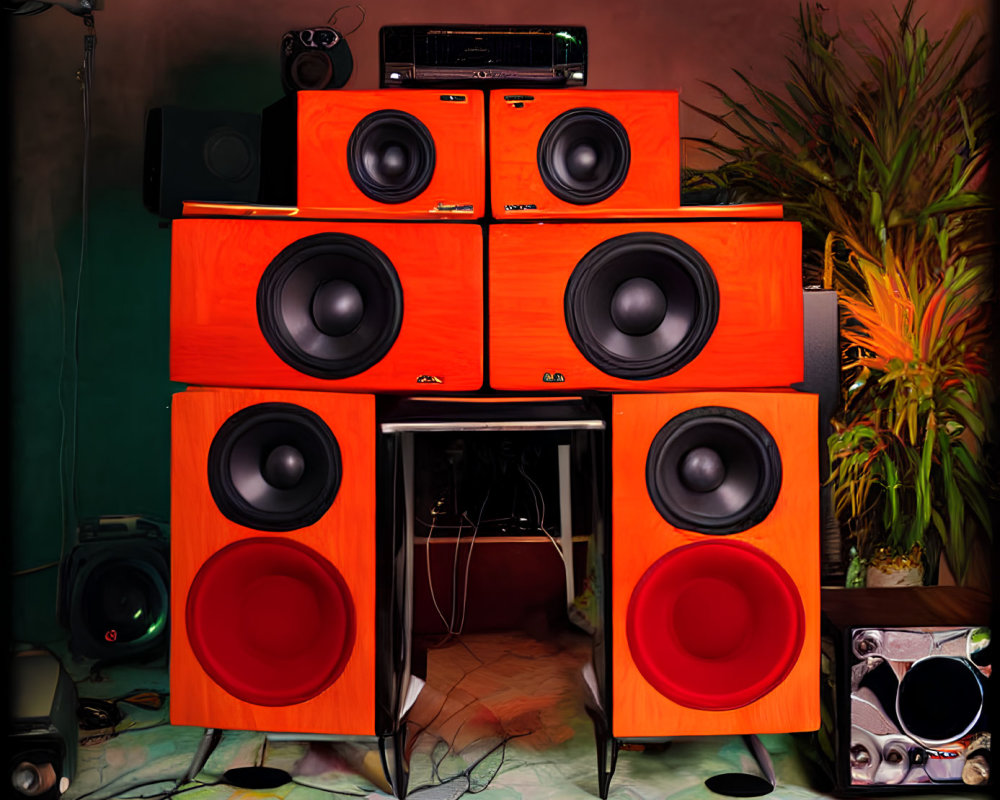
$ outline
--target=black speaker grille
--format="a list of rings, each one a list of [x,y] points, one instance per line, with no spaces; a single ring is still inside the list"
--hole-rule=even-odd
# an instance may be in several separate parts
[[[593,108],[577,108],[562,113],[549,123],[539,140],[537,152],[537,164],[544,184],[555,196],[567,202],[579,205],[593,204],[606,199],[615,193],[625,181],[629,169],[631,152],[627,132],[622,124],[609,113]]]
[[[355,127],[348,142],[348,169],[355,186],[368,197],[380,203],[397,204],[411,200],[423,192],[430,183],[435,168],[436,152],[433,138],[426,126],[417,118],[405,112],[391,109],[373,112],[362,119]]]
[[[237,524],[262,531],[288,531],[308,526],[319,520],[331,506],[339,489],[342,472],[341,455],[336,438],[325,422],[316,414],[308,409],[289,403],[263,403],[247,407],[233,415],[220,427],[211,444],[208,457],[208,479],[210,491],[220,512]]]
[[[717,280],[710,266],[695,248],[674,237],[655,233],[632,233],[608,239],[587,253],[571,274],[564,297],[565,317],[569,335],[585,358],[607,375],[634,380],[649,380],[669,375],[694,359],[708,341],[717,323],[719,303]]]
[[[649,449],[646,465],[647,491],[658,512],[674,527],[709,534],[731,534],[753,527],[765,519],[775,504],[781,485],[782,474],[780,454],[772,436],[759,421],[739,410],[713,406],[693,409],[674,417],[659,430]]]
[[[320,378],[335,379],[350,377],[374,366],[389,352],[400,331],[403,313],[402,287],[395,269],[386,255],[368,241],[347,234],[327,233],[303,238],[286,247],[265,270],[258,285],[257,308],[259,326],[266,340],[279,357],[298,371]]]

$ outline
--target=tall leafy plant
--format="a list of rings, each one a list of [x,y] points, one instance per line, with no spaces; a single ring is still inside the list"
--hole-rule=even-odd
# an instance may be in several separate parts
[[[785,97],[766,90],[739,75],[751,98],[744,104],[716,88],[728,110],[723,115],[696,109],[718,123],[734,144],[695,139],[721,162],[718,169],[686,173],[687,188],[725,187],[744,200],[781,199],[789,217],[802,221],[805,241],[805,280],[840,292],[844,352],[842,380],[843,404],[829,442],[836,510],[864,556],[879,550],[905,553],[917,544],[932,557],[942,548],[958,578],[965,578],[972,541],[990,533],[984,446],[991,433],[986,358],[990,291],[988,215],[992,204],[979,189],[988,156],[989,101],[985,85],[975,80],[975,71],[985,52],[985,40],[972,37],[972,20],[964,18],[941,38],[933,38],[915,15],[911,0],[889,26],[876,17],[867,26],[871,47],[825,28],[821,6],[801,6]]]

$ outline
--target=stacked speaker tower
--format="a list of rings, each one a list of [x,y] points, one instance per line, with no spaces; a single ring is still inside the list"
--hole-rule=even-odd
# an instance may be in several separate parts
[[[606,797],[619,742],[634,738],[811,730],[819,727],[819,525],[816,397],[790,390],[804,373],[800,229],[774,205],[701,207],[681,206],[677,93],[661,91],[391,89],[371,92],[300,91],[264,113],[262,182],[275,206],[190,203],[172,233],[171,378],[193,386],[175,397],[173,412],[172,720],[176,725],[394,737],[399,708],[381,719],[380,659],[399,660],[400,631],[384,631],[380,589],[391,566],[380,563],[375,395],[611,393],[610,542],[603,542],[606,602],[596,659],[595,719],[602,795]]]

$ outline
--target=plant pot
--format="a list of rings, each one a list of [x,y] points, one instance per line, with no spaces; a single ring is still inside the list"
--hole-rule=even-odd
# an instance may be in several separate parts
[[[887,565],[871,564],[867,567],[866,576],[866,586],[870,588],[884,588],[923,585],[924,571],[921,565],[911,566],[900,568],[892,568]]]

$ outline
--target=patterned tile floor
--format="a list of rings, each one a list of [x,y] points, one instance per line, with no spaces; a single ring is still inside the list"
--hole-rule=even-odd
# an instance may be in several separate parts
[[[565,632],[539,639],[521,633],[468,635],[428,651],[428,681],[410,713],[410,798],[417,800],[453,800],[465,796],[494,800],[592,800],[597,797],[596,752],[591,724],[583,709],[584,686],[579,672],[590,653],[586,636]],[[152,710],[120,704],[129,713],[114,737],[81,743],[77,776],[64,800],[99,800],[180,796],[194,800],[269,798],[308,800],[324,798],[383,798],[388,796],[374,739],[348,742],[274,741],[254,732],[228,731],[196,779],[169,793],[186,770],[203,733],[200,729],[166,726],[167,708]],[[704,779],[716,774],[753,769],[753,761],[739,736],[679,740],[646,751],[626,750],[620,754],[610,796],[615,800],[711,798]],[[167,691],[165,663],[107,670],[102,680],[90,679],[85,664],[74,664],[64,657],[83,697],[116,697],[138,688]],[[762,737],[773,759],[778,784],[771,797],[783,800],[824,797],[811,784],[800,749],[791,736]],[[223,773],[230,768],[260,764],[287,770],[293,782],[272,790],[242,790],[221,783]],[[953,797],[986,798],[986,794],[955,793]]]

